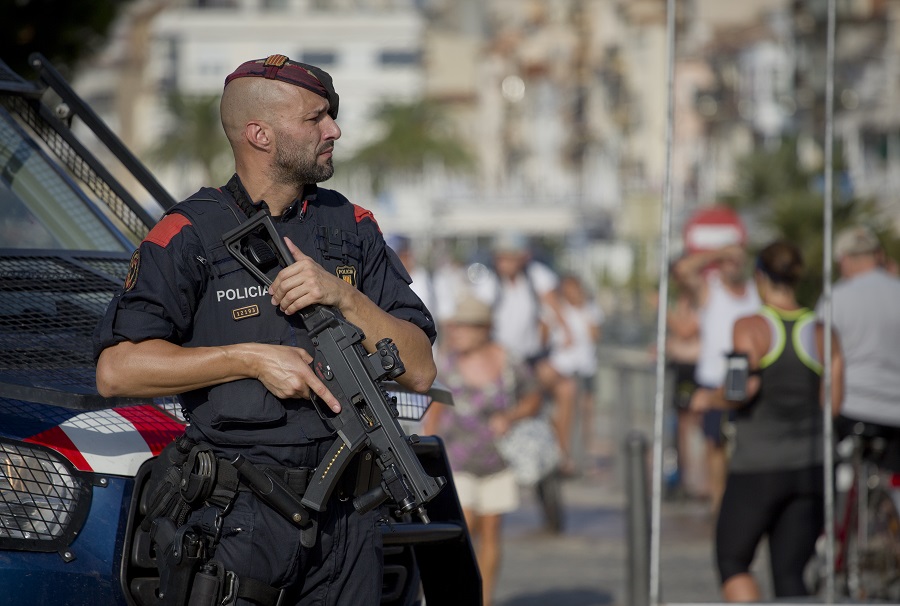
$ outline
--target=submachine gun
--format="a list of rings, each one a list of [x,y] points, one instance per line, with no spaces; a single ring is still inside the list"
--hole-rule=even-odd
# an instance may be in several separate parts
[[[392,380],[406,372],[396,346],[389,337],[379,341],[371,354],[361,345],[365,337],[361,329],[346,320],[337,308],[317,304],[301,309],[300,314],[315,347],[313,369],[342,406],[337,414],[313,395],[313,400],[320,416],[329,422],[339,436],[315,471],[301,500],[302,505],[318,512],[325,511],[328,501],[343,473],[355,455],[366,449],[372,453],[381,475],[380,482],[367,492],[355,498],[353,504],[359,513],[370,510],[389,500],[396,504],[399,514],[415,513],[423,523],[430,523],[424,504],[436,496],[446,483],[445,476],[432,477],[425,472],[411,445],[419,437],[406,435],[399,424],[395,398],[391,397],[381,384],[382,380]],[[285,267],[294,260],[274,226],[267,210],[260,210],[249,220],[222,237],[231,255],[267,287],[272,282],[265,273],[276,266]],[[266,499],[281,491],[267,478],[248,479],[257,494]],[[300,504],[271,503],[297,522],[309,520]]]

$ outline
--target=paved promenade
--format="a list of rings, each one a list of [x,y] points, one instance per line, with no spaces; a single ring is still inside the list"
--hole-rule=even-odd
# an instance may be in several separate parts
[[[528,491],[523,492],[523,507],[507,517],[504,529],[504,555],[496,595],[496,606],[627,606],[628,587],[625,500],[621,490],[614,489],[612,478],[596,475],[565,481],[564,490],[567,517],[566,530],[558,536],[541,532],[541,517],[536,501]],[[661,583],[663,600],[671,602],[719,602],[719,593],[713,565],[712,522],[703,503],[664,503],[661,554]]]
[[[498,581],[495,606],[628,606],[628,594],[624,438],[630,431],[638,430],[649,436],[652,432],[653,374],[645,352],[604,350],[599,380],[598,405],[590,421],[579,419],[577,424],[590,432],[592,445],[588,450],[579,442],[575,452],[589,451],[590,472],[566,481],[563,488],[567,519],[565,531],[558,535],[541,533],[542,520],[532,491],[522,491],[522,508],[506,517],[504,529],[504,556]],[[660,576],[662,601],[672,603],[721,602],[714,563],[713,544],[714,519],[709,515],[707,503],[692,501],[663,501],[662,508],[661,554]],[[764,548],[753,565],[765,593],[769,590]]]

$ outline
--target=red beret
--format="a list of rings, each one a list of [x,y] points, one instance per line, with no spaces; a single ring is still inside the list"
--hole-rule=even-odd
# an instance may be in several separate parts
[[[281,55],[271,55],[267,58],[248,61],[242,64],[225,78],[225,87],[234,79],[244,77],[261,77],[283,81],[309,90],[321,96],[329,101],[329,107],[328,114],[335,120],[338,112],[339,97],[334,89],[331,76],[323,70],[315,66],[289,60],[287,56]]]

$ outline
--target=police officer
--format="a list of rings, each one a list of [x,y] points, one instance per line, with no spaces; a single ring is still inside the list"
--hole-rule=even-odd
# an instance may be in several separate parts
[[[385,242],[371,213],[351,203],[337,192],[316,187],[333,175],[332,152],[341,132],[336,122],[338,99],[329,74],[318,68],[277,55],[244,63],[226,78],[221,103],[222,123],[234,153],[236,173],[221,189],[204,188],[174,207],[150,232],[133,256],[124,288],[114,299],[96,331],[97,387],[103,396],[153,397],[180,394],[189,423],[185,434],[194,441],[209,444],[220,461],[239,455],[261,468],[276,469],[284,478],[301,477],[291,472],[316,467],[335,437],[309,401],[313,393],[336,412],[341,406],[310,367],[312,345],[297,311],[316,303],[336,307],[367,336],[363,344],[370,352],[376,342],[389,336],[397,346],[407,370],[397,381],[419,393],[429,389],[436,373],[431,347],[436,334],[429,312],[410,288],[408,274]],[[358,514],[338,490],[323,513],[310,512],[316,525],[315,544],[301,540],[302,532],[251,492],[241,489],[217,512],[215,558],[242,583],[261,583],[280,590],[280,604],[379,604],[381,586],[381,541],[374,512]],[[267,289],[231,257],[221,237],[261,209],[268,209],[295,262],[286,268],[271,270],[273,284]],[[204,519],[205,502],[190,518]]]

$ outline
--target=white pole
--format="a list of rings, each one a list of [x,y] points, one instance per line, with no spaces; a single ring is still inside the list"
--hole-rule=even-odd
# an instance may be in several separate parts
[[[826,63],[824,170],[823,281],[823,310],[825,321],[823,381],[824,385],[823,425],[824,471],[824,486],[825,498],[824,509],[826,541],[825,546],[826,576],[825,599],[828,604],[834,603],[835,589],[834,553],[835,548],[833,459],[832,441],[833,431],[831,411],[832,407],[832,395],[831,391],[832,379],[831,367],[832,355],[832,326],[831,307],[833,207],[833,126],[834,66],[836,17],[835,0],[828,0]]]
[[[666,14],[667,18],[667,86],[666,159],[659,252],[659,291],[658,298],[657,331],[656,384],[654,420],[650,559],[650,605],[656,606],[660,605],[660,554],[663,436],[664,418],[666,317],[669,279],[668,273],[671,228],[673,153],[674,111],[675,29],[675,0],[667,0]]]

